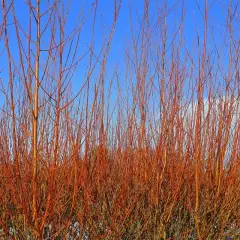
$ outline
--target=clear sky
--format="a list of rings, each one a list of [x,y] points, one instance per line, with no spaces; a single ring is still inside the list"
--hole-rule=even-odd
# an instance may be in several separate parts
[[[183,34],[186,46],[190,50],[196,47],[197,40],[196,33],[198,34],[200,43],[201,44],[203,40],[203,24],[204,0],[187,0],[183,1],[173,0],[166,1],[170,11],[167,18],[168,32],[168,36],[172,36],[175,30],[179,25],[182,12],[182,7],[184,3],[184,15]],[[120,67],[124,65],[125,55],[124,53],[126,46],[130,39],[130,8],[132,13],[133,30],[137,32],[139,28],[139,20],[143,13],[144,0],[123,0],[122,5],[116,27],[111,49],[108,60],[108,68],[112,70],[116,66]],[[215,36],[216,44],[222,45],[224,37],[224,32],[227,15],[227,10],[228,0],[209,0],[208,5],[210,6],[209,13],[209,32],[208,49],[213,48],[213,43],[211,35]],[[95,30],[95,49],[97,53],[101,47],[103,36],[109,31],[113,18],[114,0],[98,0],[98,7]],[[81,12],[85,16],[95,1],[87,0],[72,0],[68,21],[66,27],[66,35],[70,32],[76,21],[77,15]],[[29,10],[24,0],[15,0],[14,3],[17,17],[22,27],[27,31],[28,27],[28,22]],[[93,14],[85,24],[81,35],[79,51],[84,53],[90,44],[91,40],[91,29],[93,18]],[[19,58],[18,53],[15,32],[11,17],[8,18],[11,51],[16,60]],[[1,54],[1,68],[0,77],[6,85],[8,79],[7,70],[6,51]],[[77,78],[84,77],[84,69],[87,59],[83,59],[79,65],[74,79],[74,85],[77,89],[79,85]],[[165,2],[161,0],[150,0],[150,6],[149,15],[156,16],[158,10]],[[234,29],[235,37],[239,37],[239,26],[235,22]],[[45,10],[48,0],[41,0],[41,9]],[[4,52],[4,40],[2,37],[0,44],[0,50]],[[233,11],[237,4],[238,0],[233,0]],[[239,19],[239,9],[236,7],[236,13]],[[48,44],[43,41],[42,46]],[[157,18],[152,18],[153,23]],[[0,17],[2,22],[2,11]],[[2,103],[2,98],[0,95],[0,100]]]

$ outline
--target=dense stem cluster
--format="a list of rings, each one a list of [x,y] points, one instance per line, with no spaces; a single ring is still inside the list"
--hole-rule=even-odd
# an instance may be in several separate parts
[[[99,0],[95,1],[87,10],[82,8],[70,30],[68,24],[73,6],[65,1],[22,1],[26,9],[25,23],[21,22],[16,11],[16,1],[2,0],[0,33],[1,61],[5,62],[0,82],[0,239],[47,239],[46,234],[50,234],[50,239],[152,239],[223,239],[230,236],[234,239],[240,239],[240,76],[240,40],[233,27],[239,22],[238,4],[230,0],[222,45],[214,41],[216,36],[210,37],[209,12],[212,5],[205,2],[202,14],[204,24],[202,42],[197,32],[195,47],[189,51],[184,34],[184,2],[180,1],[171,7],[165,2],[151,14],[150,8],[154,1],[143,0],[143,13],[138,16],[138,28],[134,24],[134,11],[130,7],[129,34],[123,57],[124,61],[113,68],[109,66],[112,44],[121,12],[122,0],[114,0],[110,24],[101,40],[96,35],[99,17]],[[170,29],[167,22],[169,14],[180,5],[181,15],[176,29]],[[91,36],[87,48],[83,47],[82,37],[86,27]],[[69,238],[71,233],[76,238]]]

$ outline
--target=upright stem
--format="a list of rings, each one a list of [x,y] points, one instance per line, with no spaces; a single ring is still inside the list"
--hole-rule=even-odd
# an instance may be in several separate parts
[[[37,0],[36,12],[37,12],[36,20],[37,26],[37,35],[36,48],[35,69],[35,80],[34,99],[33,120],[33,176],[32,180],[33,194],[32,198],[33,200],[32,205],[33,215],[32,215],[35,225],[37,224],[36,219],[37,221],[37,174],[38,154],[38,149],[37,145],[38,139],[38,110],[39,106],[38,105],[39,81],[39,70],[40,50],[40,0]]]

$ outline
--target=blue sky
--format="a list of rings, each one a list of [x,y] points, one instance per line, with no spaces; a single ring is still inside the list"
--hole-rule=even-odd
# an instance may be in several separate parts
[[[203,42],[203,38],[204,22],[203,18],[204,6],[204,0],[187,0],[183,1],[169,0],[166,2],[169,9],[172,9],[167,17],[168,35],[171,38],[175,30],[179,25],[182,12],[182,6],[184,3],[184,12],[183,35],[186,46],[190,51],[197,50],[196,44],[197,40],[196,35],[199,35],[200,46]],[[131,31],[130,33],[130,8],[132,15],[133,32],[137,33],[139,26],[139,21],[143,13],[144,0],[122,0],[122,6],[117,23],[107,66],[110,74],[112,69],[116,67],[124,69],[125,53],[126,44],[130,42]],[[213,49],[213,43],[211,35],[215,36],[216,45],[222,46],[228,9],[227,8],[228,1],[218,0],[207,1],[210,7],[208,23],[210,27],[208,33],[208,49]],[[104,36],[109,32],[113,18],[114,0],[99,0],[96,20],[95,33],[95,49],[97,53],[100,49]],[[66,25],[66,35],[70,32],[76,21],[77,16],[81,12],[83,16],[87,14],[94,1],[84,0],[72,0],[68,21]],[[28,30],[28,22],[29,10],[24,0],[19,0],[14,3],[17,17],[23,29]],[[79,55],[82,55],[87,49],[91,41],[91,29],[93,18],[92,14],[83,28],[80,41]],[[81,60],[73,80],[74,89],[78,89],[81,84],[80,78],[84,78],[85,69],[88,59]],[[18,52],[14,26],[9,26],[10,44],[11,50],[16,62],[19,57],[17,53]],[[150,1],[149,15],[154,17],[151,20],[153,25],[156,19],[156,15],[159,8],[164,5],[164,1],[158,0]],[[4,52],[1,57],[1,70],[0,77],[6,85],[8,79],[6,55]],[[239,30],[236,22],[234,23],[235,37],[239,38]],[[42,0],[41,4],[42,12],[46,8],[48,0]],[[3,40],[1,38],[0,47],[1,51],[4,49]],[[10,15],[7,22],[11,25],[12,19]],[[42,46],[47,44],[48,39],[46,34],[46,43],[43,42]],[[237,4],[237,0],[233,0],[233,6]],[[0,18],[2,21],[2,12],[0,12]],[[3,102],[1,95],[0,101]],[[228,58],[225,59],[226,63]],[[237,14],[239,15],[239,10]]]

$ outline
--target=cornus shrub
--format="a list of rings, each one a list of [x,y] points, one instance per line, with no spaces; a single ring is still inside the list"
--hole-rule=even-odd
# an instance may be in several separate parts
[[[104,1],[82,2],[68,1],[13,1],[1,0],[0,46],[1,50],[0,94],[0,239],[201,239],[240,239],[240,146],[239,9],[238,1],[230,1],[225,7],[224,23],[218,32],[216,21],[211,21],[212,9],[222,1],[195,3],[202,20],[199,28],[195,22],[194,34],[185,28],[190,22],[184,1],[139,1],[139,10],[132,1],[109,0],[111,11],[104,15]],[[118,39],[122,33],[119,29],[127,6],[128,18],[125,44]],[[193,40],[193,46],[189,41],[190,35]]]

